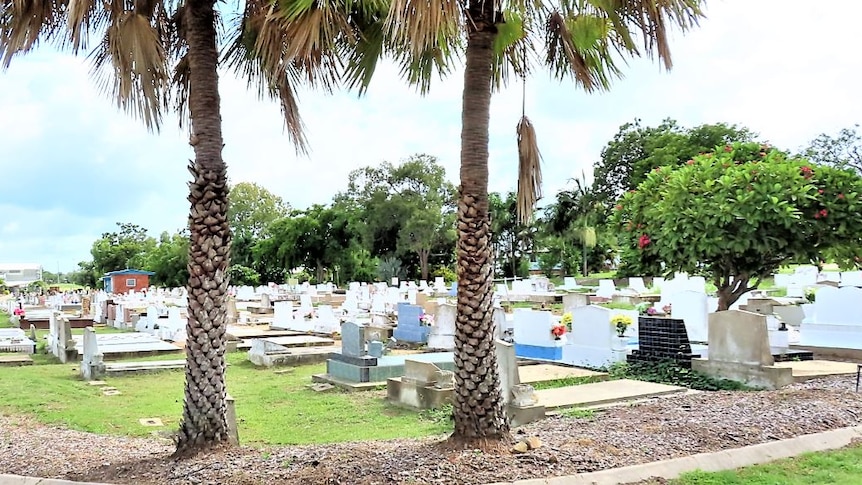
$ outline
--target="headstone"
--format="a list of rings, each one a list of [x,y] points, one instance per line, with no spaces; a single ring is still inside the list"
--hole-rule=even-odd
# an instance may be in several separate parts
[[[428,362],[423,362],[407,358],[404,362],[404,373],[402,381],[415,383],[420,386],[424,386],[433,385],[436,381],[437,374],[440,370],[435,364]]]
[[[629,277],[629,283],[628,287],[633,290],[640,294],[648,292],[642,277]]]
[[[627,360],[631,362],[647,362],[674,361],[679,365],[687,368],[691,366],[691,359],[699,355],[693,355],[685,324],[681,319],[644,316],[639,316],[637,321],[638,329],[638,349],[632,351]]]
[[[495,342],[498,371],[500,378],[502,396],[504,405],[508,405],[512,400],[512,390],[516,385],[520,384],[517,361],[514,344],[509,343],[498,340]]]
[[[813,311],[813,318],[809,321],[806,317],[800,328],[800,345],[805,346],[862,350],[862,289],[852,286],[847,286],[842,288],[822,287],[817,291]]]
[[[672,306],[672,317],[683,320],[685,324],[689,340],[692,342],[706,342],[708,337],[708,319],[707,298],[705,293],[699,291],[689,290],[685,290],[674,293],[670,296],[669,301]]]
[[[576,308],[590,305],[589,295],[581,293],[567,293],[562,296],[563,308],[563,312],[572,312]]]
[[[89,381],[101,379],[105,375],[106,367],[103,361],[103,355],[98,351],[97,337],[92,327],[87,327],[84,329],[83,342],[83,358],[80,369],[83,379]]]
[[[596,293],[596,296],[609,299],[613,297],[613,295],[617,293],[613,280],[604,279],[599,281],[599,287]]]
[[[457,306],[450,304],[439,304],[434,319],[434,324],[430,329],[427,339],[428,348],[433,349],[440,349],[448,351],[455,349],[455,332],[457,312]]]
[[[431,327],[421,324],[420,317],[424,311],[421,307],[407,303],[398,303],[397,310],[398,323],[393,332],[393,337],[399,341],[414,343],[427,343]]]
[[[346,356],[353,357],[361,357],[366,355],[365,346],[365,326],[350,322],[345,322],[341,327],[341,353]]]

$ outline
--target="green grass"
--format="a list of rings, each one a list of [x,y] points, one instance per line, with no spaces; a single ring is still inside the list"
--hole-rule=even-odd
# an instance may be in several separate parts
[[[229,393],[236,399],[240,436],[244,443],[273,444],[303,444],[435,435],[452,431],[450,421],[391,406],[384,402],[385,391],[348,393],[336,390],[317,392],[308,389],[312,374],[325,372],[323,364],[298,367],[289,373],[277,374],[271,369],[257,369],[247,361],[245,352],[227,354],[229,365],[226,375]],[[120,396],[104,396],[98,388],[87,384],[78,377],[75,365],[52,364],[1,369],[3,377],[0,381],[0,412],[30,415],[45,423],[64,425],[74,429],[104,434],[144,436],[158,429],[175,430],[182,412],[184,373],[179,371],[109,378],[106,384],[122,391]],[[142,418],[161,418],[166,428],[144,427],[138,422]],[[48,363],[49,359],[38,356],[38,363]]]
[[[825,485],[829,484],[842,485],[862,485],[862,446],[856,446],[834,451],[805,454],[795,458],[777,461],[772,463],[728,471],[714,473],[696,472],[685,474],[679,479],[670,481],[670,485]]]
[[[608,380],[607,377],[591,376],[583,376],[577,377],[573,376],[554,380],[535,382],[531,384],[536,390],[549,389],[579,385],[593,383]]]
[[[0,312],[0,328],[11,328],[12,326],[8,314],[4,312]]]

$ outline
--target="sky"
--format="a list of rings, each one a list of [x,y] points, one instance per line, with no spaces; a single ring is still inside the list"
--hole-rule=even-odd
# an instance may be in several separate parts
[[[862,3],[849,0],[800,1],[796,0],[711,0],[700,27],[685,34],[674,33],[672,40],[674,69],[667,73],[655,60],[633,60],[623,67],[625,78],[614,83],[610,92],[586,94],[569,81],[557,82],[540,70],[526,82],[526,110],[535,127],[543,157],[544,190],[547,200],[584,171],[588,179],[602,149],[624,123],[640,118],[645,125],[655,125],[665,118],[674,118],[684,126],[721,122],[743,125],[760,134],[760,139],[786,149],[798,149],[823,132],[831,134],[862,121],[862,96],[857,86],[862,74],[862,58],[858,51],[858,18],[862,17]],[[47,271],[73,271],[79,261],[89,260],[91,243],[123,221],[139,224],[155,235],[185,227],[188,208],[186,164],[193,156],[186,131],[179,130],[175,117],[167,119],[160,133],[149,133],[141,122],[119,111],[89,75],[88,60],[43,48],[15,60],[0,74],[0,263],[41,263]],[[229,71],[221,74],[220,87],[226,160],[231,182],[257,182],[296,208],[328,203],[336,193],[346,188],[349,171],[385,161],[396,162],[418,152],[437,156],[453,183],[458,183],[462,70],[432,85],[430,94],[423,97],[402,82],[394,66],[380,67],[368,93],[361,98],[349,91],[330,94],[301,90],[298,97],[312,151],[307,157],[297,157],[284,131],[278,105],[260,99]],[[522,86],[517,82],[492,97],[490,143],[490,191],[514,190],[517,180],[516,125],[520,117]]]

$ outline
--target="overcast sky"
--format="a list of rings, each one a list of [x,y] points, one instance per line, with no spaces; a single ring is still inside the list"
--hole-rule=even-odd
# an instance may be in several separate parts
[[[670,116],[686,126],[720,121],[747,126],[778,147],[797,149],[822,132],[832,133],[860,122],[862,103],[858,86],[862,71],[858,34],[862,3],[849,0],[798,1],[794,0],[712,0],[701,28],[673,39],[674,70],[668,73],[650,61],[633,61],[625,68],[626,76],[607,93],[586,95],[567,82],[558,83],[542,73],[527,82],[527,112],[536,127],[544,161],[545,192],[550,196],[585,169],[588,177],[601,150],[622,124],[637,118],[651,126]],[[172,118],[158,136],[148,133],[141,123],[121,113],[94,85],[85,59],[44,50],[16,59],[8,70],[0,73],[0,251],[0,262],[37,262],[50,271],[75,269],[78,261],[88,260],[91,243],[119,221],[140,224],[156,236],[163,230],[174,231],[186,224],[187,161],[193,156],[185,132],[180,132]],[[457,184],[462,73],[433,85],[431,94],[423,98],[402,84],[393,68],[381,68],[368,95],[361,99],[351,92],[328,95],[301,91],[300,104],[313,150],[308,158],[297,158],[283,130],[278,106],[260,101],[229,73],[221,77],[225,149],[231,182],[257,182],[298,208],[328,201],[346,186],[349,171],[359,167],[397,160],[418,152],[437,156]],[[492,98],[490,190],[503,191],[515,189],[517,169],[515,127],[520,114],[520,84]]]

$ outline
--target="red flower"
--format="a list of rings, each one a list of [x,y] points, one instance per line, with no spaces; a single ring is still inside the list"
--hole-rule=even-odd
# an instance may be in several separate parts
[[[818,192],[819,194],[823,194],[824,192],[824,190],[823,189],[819,189]]]
[[[649,245],[652,242],[647,234],[643,234],[639,237],[638,241],[638,245],[640,249],[642,249]]]
[[[805,179],[810,179],[813,174],[813,170],[810,168],[812,167],[804,166],[800,168],[800,170]]]
[[[845,197],[843,193],[839,193],[837,196],[838,199],[844,199]]]
[[[828,211],[826,209],[822,209],[819,213],[821,216],[821,217],[825,218],[828,214]]]
[[[725,152],[731,152],[732,150],[732,146],[728,145],[726,145],[724,149]]]
[[[623,206],[619,204],[618,203],[615,207],[616,210],[622,210],[623,208]]]
[[[685,163],[688,165],[694,165],[695,163],[695,161],[693,160],[689,160]]]

